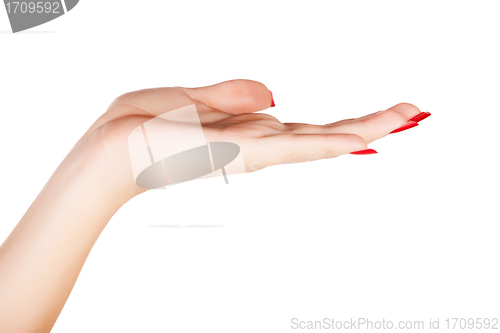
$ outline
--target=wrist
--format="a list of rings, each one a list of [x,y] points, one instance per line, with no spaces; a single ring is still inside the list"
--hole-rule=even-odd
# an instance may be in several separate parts
[[[71,150],[58,167],[40,194],[55,197],[62,193],[75,198],[75,203],[83,201],[92,209],[99,208],[99,210],[116,212],[121,206],[140,192],[134,182],[132,174],[127,172],[128,164],[124,161],[122,153],[115,143],[90,140],[84,136]]]

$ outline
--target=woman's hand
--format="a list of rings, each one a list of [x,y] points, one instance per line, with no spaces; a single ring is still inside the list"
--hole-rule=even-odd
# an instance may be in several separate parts
[[[71,291],[82,267],[93,245],[112,216],[127,201],[144,190],[136,185],[128,152],[128,137],[133,130],[150,119],[185,106],[195,104],[205,137],[209,140],[231,142],[239,145],[247,172],[277,164],[307,161],[333,157],[365,149],[368,143],[381,138],[400,126],[408,126],[408,120],[416,115],[421,119],[426,116],[411,104],[399,104],[387,110],[356,119],[345,120],[322,126],[293,123],[283,124],[270,115],[255,112],[272,106],[272,95],[263,84],[253,81],[237,80],[201,88],[167,88],[143,90],[126,94],[116,99],[109,108],[82,137],[59,166],[26,213],[0,248],[0,332],[47,332],[51,330]]]
[[[310,161],[337,156],[366,149],[368,144],[387,135],[392,131],[406,124],[409,119],[420,113],[419,109],[410,104],[403,103],[386,110],[370,114],[361,118],[344,120],[326,125],[312,125],[300,123],[282,123],[271,115],[256,112],[266,109],[274,105],[272,94],[262,83],[246,80],[235,80],[200,88],[162,88],[145,90],[128,93],[117,98],[102,117],[100,117],[84,136],[83,140],[92,141],[94,147],[104,147],[104,155],[115,163],[112,167],[131,190],[129,196],[133,196],[145,190],[136,186],[130,165],[127,138],[132,131],[146,121],[169,112],[192,104],[196,106],[205,137],[211,141],[233,142],[241,148],[246,172],[255,171],[272,165]],[[120,161],[118,169],[115,161]]]

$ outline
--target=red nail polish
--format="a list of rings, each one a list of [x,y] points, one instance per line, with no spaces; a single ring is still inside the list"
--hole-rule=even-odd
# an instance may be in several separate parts
[[[275,107],[275,104],[272,92],[270,91],[269,91],[271,95],[272,102],[271,103],[271,107]]]
[[[389,133],[395,133],[399,132],[415,127],[419,125],[417,122],[411,121]]]
[[[409,120],[410,121],[419,122],[430,116],[432,114],[429,112],[422,112],[417,115]]]
[[[360,155],[377,154],[378,152],[373,149],[367,149],[363,150],[352,152],[349,154]]]

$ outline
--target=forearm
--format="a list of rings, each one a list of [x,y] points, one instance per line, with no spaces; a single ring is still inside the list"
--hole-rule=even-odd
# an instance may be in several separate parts
[[[114,180],[109,164],[98,151],[88,147],[72,150],[50,179],[21,220],[0,248],[0,332],[50,332],[72,289],[82,267],[93,245],[112,216],[130,197],[120,183]]]

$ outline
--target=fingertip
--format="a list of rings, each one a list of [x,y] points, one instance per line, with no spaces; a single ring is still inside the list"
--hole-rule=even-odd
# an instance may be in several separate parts
[[[419,122],[431,116],[431,113],[429,112],[421,112],[414,117],[408,120],[410,121]]]
[[[404,116],[406,120],[408,120],[412,118],[421,112],[419,108],[412,104],[403,102],[404,103],[400,103],[393,106],[386,110],[392,110],[398,112]]]
[[[336,144],[341,144],[342,148],[340,154],[346,154],[354,151],[358,151],[367,149],[367,142],[360,136],[355,134],[347,133],[335,133],[326,135],[332,136],[332,140],[335,140]]]
[[[380,127],[384,127],[384,131],[385,131],[389,128],[393,129],[403,125],[408,121],[407,117],[399,111],[391,109],[388,109],[380,115],[377,119],[381,124]]]
[[[246,113],[260,111],[275,106],[272,92],[262,83],[257,81],[247,80],[235,80],[238,92],[242,98],[242,104],[241,113]]]
[[[390,132],[390,134],[395,133],[401,132],[411,128],[415,127],[419,125],[418,123],[413,121],[410,121],[405,124],[401,126]]]

